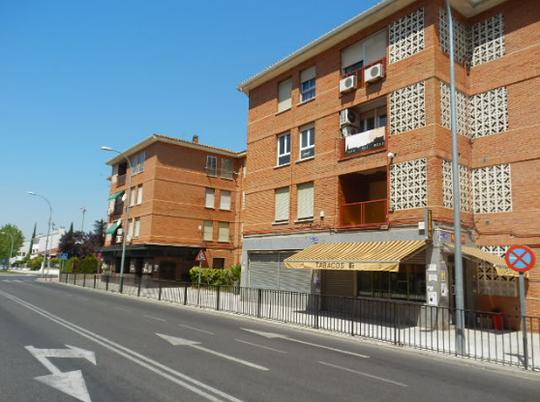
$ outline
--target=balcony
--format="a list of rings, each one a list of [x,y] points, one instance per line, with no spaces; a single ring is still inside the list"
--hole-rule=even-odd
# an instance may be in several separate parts
[[[385,224],[387,219],[386,215],[387,209],[387,199],[380,199],[376,200],[372,200],[363,202],[359,202],[342,204],[340,210],[340,217],[341,227],[354,227]]]
[[[381,97],[373,101],[342,110],[339,115],[340,121],[340,127],[342,136],[339,146],[339,159],[348,159],[354,157],[382,151],[386,150],[387,124],[387,106],[385,97]]]
[[[371,153],[383,151],[386,149],[386,127],[378,127],[373,129],[366,131],[350,135],[340,139],[340,143],[339,147],[340,151],[339,159],[346,159],[362,155],[366,155]]]
[[[126,183],[126,174],[122,174],[124,175],[118,175],[116,176],[116,180],[112,183],[116,185],[116,187],[121,187],[125,185]]]
[[[380,169],[367,172],[357,172],[340,176],[340,201],[339,212],[340,218],[339,225],[341,228],[374,227],[386,224],[387,220],[388,203],[387,196],[387,175],[385,167]]]

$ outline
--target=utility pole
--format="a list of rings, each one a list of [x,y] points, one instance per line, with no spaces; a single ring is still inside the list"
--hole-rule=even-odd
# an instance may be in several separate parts
[[[465,350],[464,315],[464,291],[463,268],[461,246],[461,202],[460,179],[459,154],[459,143],[457,123],[457,114],[456,110],[457,106],[456,92],[455,71],[454,36],[452,9],[451,10],[450,0],[446,0],[448,23],[449,51],[450,69],[450,101],[451,123],[452,145],[452,169],[453,191],[453,218],[455,238],[454,257],[455,285],[455,320],[456,354],[463,354]]]

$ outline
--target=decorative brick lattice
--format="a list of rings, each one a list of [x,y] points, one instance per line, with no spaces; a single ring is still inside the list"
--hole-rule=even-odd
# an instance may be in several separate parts
[[[423,50],[425,46],[424,31],[424,10],[422,8],[390,24],[389,29],[389,52],[390,64],[407,58]]]
[[[481,262],[477,264],[477,281],[479,294],[484,295],[517,297],[517,282],[515,277],[498,276],[496,270],[492,265],[485,262]],[[507,246],[481,246],[482,250],[502,257],[507,251],[509,247]]]
[[[504,86],[479,94],[475,95],[470,98],[470,131],[473,138],[481,137],[506,131],[508,130],[508,101],[507,90]]]
[[[421,208],[427,205],[427,159],[418,159],[392,165],[391,170],[391,208],[394,210],[399,210],[415,208]]]
[[[454,15],[453,25],[455,42],[454,51],[455,60],[464,65],[476,66],[502,57],[505,53],[504,28],[503,14],[499,14],[479,22],[471,26],[469,26],[457,20]],[[439,16],[439,33],[440,45],[443,52],[449,54],[449,42],[448,21],[446,9],[440,9]]]
[[[474,207],[474,213],[485,213],[508,212],[512,211],[511,168],[509,164],[502,164],[493,166],[475,169],[472,172]]]
[[[390,98],[390,119],[391,133],[396,134],[411,130],[425,126],[425,82],[421,82],[399,89],[391,93]]]
[[[454,15],[453,23],[455,43],[454,48],[454,55],[456,62],[464,65],[469,64],[471,56],[471,35],[470,28],[463,23],[457,20]],[[446,9],[441,8],[439,14],[439,33],[440,45],[443,52],[449,54],[449,44],[448,19]]]
[[[457,117],[458,133],[467,137],[470,137],[469,128],[469,118],[470,114],[469,101],[467,95],[460,91],[457,91]],[[450,112],[450,86],[444,82],[440,83],[441,122],[442,126],[451,129]]]
[[[504,26],[504,22],[502,14],[498,14],[475,24],[471,27],[471,40],[472,52],[471,65],[474,66],[500,58],[505,55]]]
[[[467,167],[460,165],[460,176],[461,206],[461,210],[465,212],[472,212],[472,190],[471,171]],[[444,160],[443,163],[443,205],[447,208],[454,209],[453,196],[452,162]]]

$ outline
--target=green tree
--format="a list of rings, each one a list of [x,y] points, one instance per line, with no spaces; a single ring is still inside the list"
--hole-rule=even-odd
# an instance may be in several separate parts
[[[6,224],[0,228],[0,259],[6,259],[15,255],[21,247],[24,241],[24,237],[22,232],[16,225],[10,224]],[[13,238],[13,247],[12,251],[13,253],[10,257],[11,243],[11,235]]]

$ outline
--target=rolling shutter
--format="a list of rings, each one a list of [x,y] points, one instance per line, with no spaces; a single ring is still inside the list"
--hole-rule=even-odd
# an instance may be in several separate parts
[[[281,188],[275,191],[275,222],[282,221],[287,221],[289,218],[289,205],[290,201],[289,192],[289,187]]]
[[[287,79],[287,80],[280,82],[278,86],[278,111],[282,111],[291,108],[292,104],[291,96],[292,90],[292,79]]]
[[[354,282],[355,274],[354,272],[350,272],[327,270],[322,270],[322,294],[332,296],[332,295],[341,296],[345,296],[349,297],[353,296],[354,292]]]
[[[307,293],[311,293],[311,270],[294,270],[286,268],[283,262],[285,258],[291,256],[294,252],[277,252],[273,253],[249,253],[248,280],[248,286],[254,288],[275,289]]]
[[[314,187],[312,182],[308,183],[301,184],[297,186],[298,192],[297,196],[298,208],[297,214],[298,219],[309,218],[313,218],[314,202]]]

